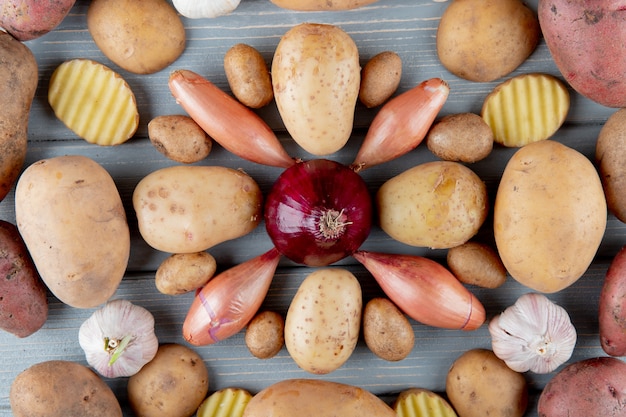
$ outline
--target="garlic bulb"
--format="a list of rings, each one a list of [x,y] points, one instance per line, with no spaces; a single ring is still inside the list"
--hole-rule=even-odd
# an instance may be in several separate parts
[[[213,18],[229,14],[237,8],[241,0],[173,0],[173,4],[176,10],[182,15],[188,18],[194,19],[205,18]]]
[[[530,371],[541,374],[551,372],[564,363],[571,357],[577,338],[576,331],[565,309],[555,304],[542,294],[534,293],[529,293],[523,295],[511,306],[490,321],[489,329],[492,339],[492,351],[513,370],[519,372]]]
[[[119,299],[110,301],[103,307],[92,314],[81,326],[79,330],[79,343],[85,353],[87,361],[102,376],[110,378],[131,376],[138,372],[144,365],[155,357],[158,347],[158,341],[154,331],[154,319],[151,313],[145,308],[135,305],[128,301]]]

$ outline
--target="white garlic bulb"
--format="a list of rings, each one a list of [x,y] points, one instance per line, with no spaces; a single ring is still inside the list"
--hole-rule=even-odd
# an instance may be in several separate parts
[[[173,5],[178,12],[185,17],[193,19],[206,18],[213,18],[229,14],[237,8],[241,0],[173,0]]]
[[[131,376],[138,372],[144,365],[155,357],[158,347],[158,342],[154,329],[154,318],[149,311],[126,300],[119,299],[107,302],[104,307],[94,312],[81,326],[79,330],[79,343],[85,353],[87,362],[102,376],[110,378]]]
[[[528,293],[519,297],[517,301],[498,316],[494,317],[489,324],[489,331],[491,335],[493,352],[513,370],[519,372],[530,371],[541,374],[551,372],[570,358],[577,340],[577,333],[566,310],[554,303],[545,296],[537,293]]]

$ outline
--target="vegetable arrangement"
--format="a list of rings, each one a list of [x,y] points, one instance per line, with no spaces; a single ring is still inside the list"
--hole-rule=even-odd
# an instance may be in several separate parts
[[[480,117],[494,134],[480,151],[467,158],[441,150],[432,153],[442,159],[398,173],[372,193],[364,179],[374,169],[412,152],[433,130],[434,124],[453,89],[443,78],[431,78],[392,98],[401,72],[390,63],[390,80],[376,104],[379,108],[354,159],[345,165],[331,160],[352,134],[357,98],[368,108],[356,43],[337,26],[308,23],[296,26],[279,41],[270,73],[253,48],[238,51],[254,60],[263,92],[268,94],[268,75],[273,89],[258,108],[275,99],[281,122],[298,147],[314,159],[301,159],[290,155],[269,125],[251,109],[257,107],[240,88],[249,79],[232,73],[242,61],[223,61],[234,98],[200,74],[184,68],[170,72],[168,88],[188,117],[183,119],[205,149],[178,152],[178,140],[189,140],[186,134],[171,136],[183,120],[171,120],[150,138],[165,157],[182,164],[194,164],[209,156],[212,139],[237,158],[284,170],[265,197],[252,175],[223,167],[178,166],[155,171],[137,184],[132,198],[140,235],[150,247],[170,254],[170,282],[155,278],[160,293],[174,296],[196,291],[182,329],[182,337],[195,347],[218,343],[247,329],[246,345],[259,360],[274,357],[284,347],[300,369],[317,375],[340,369],[351,356],[363,331],[366,344],[379,359],[396,362],[405,358],[413,348],[412,322],[443,329],[473,331],[483,326],[488,314],[470,285],[497,288],[508,273],[529,290],[554,294],[574,284],[588,269],[603,239],[607,218],[606,170],[600,178],[583,154],[549,139],[564,121],[570,103],[559,81],[537,74],[522,79],[526,82],[545,81],[548,90],[525,85],[522,96],[549,109],[555,120],[540,119],[526,125],[539,124],[529,139],[508,123],[513,140],[501,139],[494,123],[504,118],[502,98],[513,83],[499,85],[487,98]],[[44,160],[27,167],[16,186],[16,221],[43,282],[62,303],[78,308],[113,307],[122,300],[109,301],[120,283],[129,259],[129,229],[118,194],[109,177],[87,159],[72,156]],[[397,410],[416,395],[462,417],[504,412],[507,405],[515,405],[511,415],[523,415],[527,407],[527,388],[523,372],[551,373],[570,359],[577,336],[563,308],[535,294],[532,304],[524,297],[489,323],[494,350],[470,350],[451,366],[445,393],[452,406],[428,391],[411,391],[398,396]],[[202,356],[177,344],[160,345],[137,337],[134,326],[117,334],[92,333],[99,342],[82,339],[88,362],[107,377],[128,376],[128,400],[137,415],[193,415],[208,394],[208,376]],[[318,410],[345,404],[347,415],[376,406],[382,416],[395,411],[356,387],[334,385],[310,380],[291,380],[244,399],[239,413],[252,416],[285,411],[305,414],[312,405]],[[485,245],[444,264],[419,256],[364,250],[371,227],[379,226],[392,240],[408,246],[455,250],[471,244],[487,220],[491,208],[485,183],[467,165],[487,157],[495,143],[520,147],[507,165],[494,201],[494,250]],[[260,314],[281,259],[316,268],[297,290],[285,318]],[[207,251],[227,241],[245,236],[263,220],[273,248],[221,272]],[[349,257],[355,258],[385,295],[377,310],[366,309],[359,280],[351,272],[331,265]],[[619,329],[605,317],[600,335],[609,355],[608,344],[620,344]],[[517,327],[513,344],[510,318],[529,307],[539,322]],[[262,403],[285,387],[308,400],[297,407],[294,401]],[[18,378],[11,405],[25,415],[36,415],[29,401],[20,399]],[[600,301],[616,312],[620,288],[607,286]],[[175,381],[179,388],[156,402],[154,388],[164,380]],[[172,59],[145,70],[117,62],[127,73],[148,74],[171,65]],[[259,331],[275,338],[264,347],[251,334],[259,323],[270,326]],[[390,353],[384,342],[394,338],[409,344]],[[479,128],[464,116],[456,129],[461,132]],[[112,243],[108,253],[90,246],[94,239]],[[496,276],[488,282],[475,278],[484,267]],[[147,352],[142,363],[126,366],[139,350]],[[69,363],[47,363],[63,374]],[[301,3],[309,10],[330,10],[326,6]],[[605,281],[617,276],[620,268],[617,262]],[[357,8],[366,5],[347,2],[340,9]],[[528,357],[528,346],[535,348],[540,358]],[[528,110],[522,106],[511,106],[517,114]],[[43,325],[35,322],[24,336]],[[356,404],[347,400],[350,395],[360,396]],[[173,47],[174,61],[182,50]],[[548,406],[545,415],[558,415]],[[101,45],[103,55],[116,62]],[[36,208],[49,207],[43,216]],[[397,328],[389,337],[379,335]],[[45,321],[45,311],[36,314]]]

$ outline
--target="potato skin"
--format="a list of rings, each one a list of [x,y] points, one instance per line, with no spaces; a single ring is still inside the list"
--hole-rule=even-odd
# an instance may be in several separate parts
[[[455,276],[462,282],[466,284],[475,285],[485,288],[497,288],[506,282],[507,272],[496,250],[490,245],[479,242],[467,242],[463,244],[449,249],[446,258],[448,266]]]
[[[110,387],[94,372],[82,364],[61,360],[51,360],[33,365],[20,373],[14,380],[11,385],[9,397],[11,407],[14,417],[58,417],[79,416],[102,417],[122,417],[122,411],[119,403]]]
[[[375,2],[378,0],[334,0],[330,1],[326,0],[271,0],[273,4],[286,9],[301,11],[323,11],[344,10],[348,10],[358,8]]]
[[[265,310],[256,314],[248,324],[245,333],[245,342],[248,349],[254,356],[260,359],[267,359],[277,355],[284,345],[284,331],[285,321],[282,315],[275,311]]]
[[[486,158],[492,152],[494,143],[494,133],[488,124],[484,121],[482,117],[474,113],[458,113],[444,116],[433,124],[426,137],[426,144],[429,150],[435,155],[443,160],[473,163]]]
[[[215,274],[217,267],[217,263],[214,257],[207,252],[203,252],[176,254],[172,254],[161,263],[157,269],[155,276],[155,283],[157,288],[161,293],[171,295],[178,295],[187,293],[198,289],[204,286]]]
[[[28,137],[27,133],[30,110],[38,83],[38,68],[36,60],[31,50],[25,45],[6,32],[0,31],[0,97],[4,98],[3,108],[0,117],[0,201],[4,199],[15,183],[23,167],[27,151]]]
[[[168,158],[177,162],[188,164],[198,162],[204,159],[209,155],[212,148],[213,141],[191,117],[184,115],[163,115],[153,118],[148,124],[148,135],[151,142],[158,151]]]
[[[0,5],[0,26],[20,41],[26,41],[38,38],[48,33],[58,26],[70,11],[76,0],[5,0]]]
[[[591,416],[614,417],[623,416],[626,410],[626,399],[623,395],[626,391],[626,364],[619,359],[611,357],[597,357],[584,359],[570,364],[561,370],[547,383],[538,400],[537,409],[539,417],[586,417]]]
[[[365,65],[362,70],[359,94],[359,99],[366,107],[371,108],[381,105],[387,101],[396,91],[401,80],[402,70],[402,61],[399,55],[392,51],[384,51],[372,57]]]
[[[621,109],[614,112],[606,121],[601,129],[596,142],[596,148],[595,157],[605,194],[609,210],[622,222],[626,222],[626,167],[623,162],[626,158],[626,109]]]
[[[125,273],[130,253],[130,233],[123,204],[113,179],[103,167],[88,157],[77,155],[68,155],[41,160],[30,165],[22,174],[17,183],[15,195],[16,224],[27,246],[41,277],[51,291],[60,301],[78,308],[90,308],[102,304],[114,294]]]
[[[524,285],[539,292],[553,293],[568,287],[581,277],[590,265],[599,247],[606,227],[607,211],[603,189],[595,167],[586,157],[577,151],[553,140],[544,140],[523,146],[511,157],[504,170],[496,195],[494,207],[494,232],[496,245],[501,259],[510,275]]]
[[[41,328],[47,320],[48,314],[47,290],[38,273],[22,238],[16,226],[9,222],[0,219],[0,278],[0,294],[2,295],[0,303],[0,328],[21,338],[29,336]]]
[[[227,79],[232,92],[239,101],[250,108],[260,108],[268,104],[273,100],[274,96],[271,77],[268,67],[259,51],[250,45],[239,43],[230,48],[226,53],[224,57],[224,68]]]
[[[606,273],[599,299],[599,312],[598,316],[599,328],[599,335],[602,348],[608,355],[615,356],[622,356],[626,355],[626,245],[614,257]]]
[[[365,342],[368,347],[374,354],[383,359],[389,361],[398,361],[403,359],[409,355],[414,347],[415,337],[413,329],[409,321],[406,317],[394,303],[388,299],[383,297],[376,297],[367,302],[363,314],[363,334]]]
[[[243,417],[332,417],[336,416],[351,417],[371,416],[376,417],[397,417],[395,411],[380,399],[368,391],[358,387],[340,383],[315,379],[289,379],[272,384],[252,397],[244,411]]]

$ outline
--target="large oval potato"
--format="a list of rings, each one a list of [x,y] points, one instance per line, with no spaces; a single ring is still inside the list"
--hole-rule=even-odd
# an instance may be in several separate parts
[[[50,360],[33,365],[20,373],[12,382],[9,397],[11,409],[14,417],[60,417],[79,416],[102,417],[123,417],[121,407],[111,388],[94,372],[82,364],[61,360]]]
[[[388,180],[380,187],[376,195],[376,200],[381,228],[394,239],[409,245],[442,249],[456,246],[466,242],[477,233],[487,217],[489,206],[486,184],[469,168],[457,162],[447,161],[434,161],[424,163],[411,168]]]
[[[494,232],[496,245],[502,261],[510,275],[520,283],[539,292],[550,293],[559,291],[571,285],[583,275],[594,258],[603,237],[607,220],[607,208],[602,185],[594,165],[581,153],[554,140],[544,140],[524,146],[513,155],[505,167],[496,195],[494,207]]]
[[[285,320],[285,345],[290,355],[301,368],[313,374],[327,374],[337,369],[346,362],[356,347],[359,337],[362,307],[362,296],[360,284],[354,275],[344,268],[325,268],[316,270],[307,276],[292,299]]]
[[[30,165],[19,178],[15,193],[16,223],[42,279],[54,295],[61,301],[74,307],[91,308],[106,302],[115,292],[125,273],[130,253],[130,233],[124,208],[119,192],[110,174],[100,165],[88,157],[77,155],[68,155],[41,160]]]
[[[245,235],[254,229],[262,219],[262,192],[254,179],[242,171],[219,166],[172,166],[155,171],[143,178],[137,185],[133,194],[133,205],[136,212],[140,233],[147,243],[155,249],[171,253],[186,253],[201,252],[219,243]]]
[[[310,23],[303,23],[295,26],[283,35],[276,48],[271,68],[274,96],[279,112],[287,130],[296,142],[306,151],[315,155],[326,155],[336,152],[344,146],[352,133],[355,109],[359,92],[361,75],[358,50],[354,40],[344,31],[335,25]]]
[[[332,417],[336,416],[349,417],[360,417],[364,416],[379,417],[397,417],[395,411],[379,398],[370,392],[358,387],[340,383],[313,379],[289,379],[272,384],[252,397],[244,411],[243,417],[286,417],[290,416],[307,417]]]

